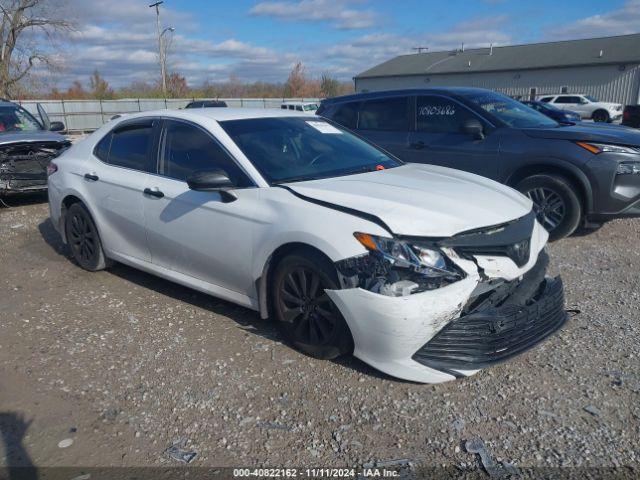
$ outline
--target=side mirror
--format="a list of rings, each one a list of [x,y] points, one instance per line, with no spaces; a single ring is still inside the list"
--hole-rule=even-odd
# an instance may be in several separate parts
[[[204,191],[219,192],[223,202],[227,203],[236,200],[237,196],[228,190],[235,188],[235,184],[229,177],[227,173],[221,169],[216,169],[214,170],[198,171],[193,173],[187,177],[186,182],[191,190],[200,191]]]
[[[65,126],[63,122],[57,121],[51,121],[49,130],[55,132],[63,131],[65,130]]]
[[[478,120],[473,118],[465,121],[461,129],[462,132],[471,136],[476,140],[481,140],[485,138],[484,129],[482,123]]]

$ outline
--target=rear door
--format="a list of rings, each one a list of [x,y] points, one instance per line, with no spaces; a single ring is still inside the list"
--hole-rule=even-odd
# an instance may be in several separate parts
[[[366,100],[360,103],[358,113],[357,132],[375,144],[380,146],[391,153],[401,158],[405,155],[410,126],[409,105],[409,97],[405,96]]]
[[[491,178],[496,178],[498,171],[499,135],[493,131],[488,123],[465,106],[454,99],[438,95],[423,95],[415,97],[415,130],[409,135],[406,153],[402,159],[409,162],[433,164],[467,171]],[[464,124],[468,120],[476,120],[485,126],[486,137],[482,139],[476,139],[461,130]]]
[[[157,131],[158,120],[149,118],[122,123],[100,141],[94,150],[94,155],[101,161],[88,163],[91,167],[83,173],[87,189],[93,200],[92,204],[98,210],[100,233],[107,248],[121,255],[139,260],[150,261],[151,257],[147,242],[143,208],[144,190],[150,176],[150,172],[154,171],[155,139]]]

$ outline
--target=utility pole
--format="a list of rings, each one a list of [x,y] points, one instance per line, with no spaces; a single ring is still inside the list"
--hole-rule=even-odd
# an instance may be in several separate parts
[[[156,17],[158,44],[159,59],[161,75],[161,83],[163,95],[166,99],[167,94],[166,81],[166,77],[164,57],[162,42],[162,35],[160,27],[160,7],[165,1],[158,1],[154,3],[149,5],[150,9],[155,7]]]

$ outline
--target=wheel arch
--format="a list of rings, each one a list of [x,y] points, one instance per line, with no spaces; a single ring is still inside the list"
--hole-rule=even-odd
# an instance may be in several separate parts
[[[604,113],[606,115],[607,121],[611,121],[611,115],[607,109],[600,107],[594,110],[591,115],[591,119],[593,119],[596,114],[600,112]]]
[[[300,241],[293,241],[278,246],[269,256],[263,266],[261,275],[256,281],[256,290],[258,293],[259,309],[260,315],[262,319],[268,319],[270,315],[269,289],[273,273],[277,265],[285,256],[294,251],[303,250],[317,253],[323,256],[333,265],[334,263],[327,254],[317,247],[308,243]]]
[[[554,159],[544,162],[530,164],[517,169],[508,177],[505,183],[509,186],[513,188],[521,181],[530,176],[538,174],[555,174],[564,177],[575,187],[584,210],[584,215],[592,211],[593,201],[593,192],[589,181],[586,175],[577,167],[564,161]]]
[[[64,195],[61,201],[61,212],[59,220],[59,231],[63,241],[66,245],[67,242],[65,226],[66,213],[71,206],[76,203],[81,203],[89,212],[97,229],[102,241],[102,236],[100,227],[96,221],[96,217],[90,206],[78,192],[70,191]]]

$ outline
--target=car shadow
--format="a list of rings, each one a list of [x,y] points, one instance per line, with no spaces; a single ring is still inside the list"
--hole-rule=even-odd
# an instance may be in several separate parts
[[[48,202],[48,197],[46,192],[34,192],[32,193],[13,194],[4,196],[0,196],[0,210],[8,208],[18,207],[44,203]]]
[[[208,311],[217,315],[223,315],[237,323],[239,327],[247,332],[272,341],[286,343],[280,334],[274,322],[261,319],[258,312],[249,309],[161,278],[117,262],[107,271],[122,279],[165,296]],[[55,252],[73,262],[66,246],[54,228],[51,220],[48,218],[38,225],[39,231],[43,239]],[[374,369],[352,355],[346,355],[331,361],[337,364],[355,371],[363,375],[396,381],[401,381]]]
[[[23,440],[33,420],[27,420],[21,415],[15,412],[0,412],[0,437],[4,445],[5,458],[4,465],[8,480],[38,480],[38,471],[34,464],[28,452],[23,444]]]

